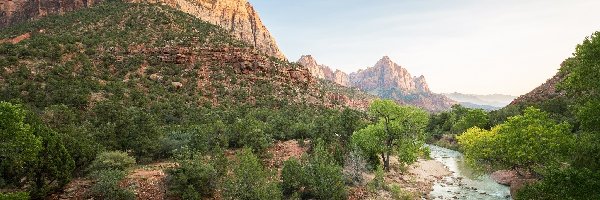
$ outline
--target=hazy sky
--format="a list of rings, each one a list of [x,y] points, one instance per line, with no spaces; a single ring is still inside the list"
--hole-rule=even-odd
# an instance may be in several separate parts
[[[572,54],[576,45],[595,31],[600,31],[600,0],[444,0],[301,0],[250,0],[282,50],[292,62],[304,54],[312,54],[319,63],[348,72],[374,65],[382,56],[387,55],[414,75],[425,75],[431,89],[435,92],[455,92],[482,94],[498,93],[520,95],[533,89],[555,74],[561,62]]]

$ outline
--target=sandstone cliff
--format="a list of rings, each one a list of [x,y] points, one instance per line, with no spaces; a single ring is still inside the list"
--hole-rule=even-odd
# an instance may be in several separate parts
[[[427,85],[423,76],[417,78],[412,76],[408,71],[392,61],[388,56],[385,56],[377,62],[374,67],[372,67],[350,74],[351,85],[358,87],[364,90],[369,91],[383,88],[388,89],[396,88],[406,93],[430,93],[429,87]]]
[[[284,55],[279,49],[274,39],[262,22],[258,14],[247,0],[125,0],[138,3],[159,3],[173,7],[210,23],[218,25],[227,30],[234,36],[268,55],[282,59],[286,59]],[[52,14],[59,14],[91,6],[105,0],[2,0],[0,3],[0,28],[15,24],[21,22],[40,18]]]
[[[314,58],[310,55],[303,55],[297,62],[301,65],[307,67],[308,69],[314,77],[331,81],[340,85],[348,87],[349,86],[349,76],[345,73],[339,70],[333,71],[330,67],[323,65],[318,64]]]
[[[246,0],[128,0],[134,2],[138,2],[159,3],[167,5],[192,15],[210,23],[220,26],[231,32],[233,36],[255,47],[264,53],[281,59],[285,59],[284,55],[279,49],[274,39],[261,20],[258,14],[250,3]]]
[[[52,14],[59,14],[91,6],[104,0],[0,0],[0,29],[17,23],[40,18]]]

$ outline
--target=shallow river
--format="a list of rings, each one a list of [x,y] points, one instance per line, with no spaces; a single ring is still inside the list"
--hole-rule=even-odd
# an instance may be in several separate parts
[[[489,175],[474,176],[463,161],[463,155],[459,152],[452,150],[432,145],[428,145],[431,150],[431,157],[435,160],[442,162],[449,170],[453,172],[452,175],[446,177],[439,181],[433,186],[433,191],[429,194],[434,199],[488,199],[492,200],[501,199],[510,199],[509,187],[497,183],[491,179]]]

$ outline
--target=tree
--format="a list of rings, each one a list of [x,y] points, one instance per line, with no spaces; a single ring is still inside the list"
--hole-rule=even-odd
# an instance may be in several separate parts
[[[273,180],[272,174],[264,169],[259,160],[252,152],[250,149],[245,148],[236,155],[237,162],[233,166],[232,173],[227,176],[223,190],[223,195],[224,199],[254,199],[258,200],[277,199],[281,199],[282,195],[277,181]]]
[[[452,132],[455,133],[461,133],[465,131],[470,128],[474,127],[487,128],[488,121],[489,121],[488,117],[488,113],[481,109],[466,109],[462,116],[459,117],[452,127]]]
[[[55,189],[60,188],[68,184],[71,179],[72,174],[75,168],[75,162],[65,147],[59,135],[55,131],[40,124],[34,124],[34,134],[41,139],[42,145],[42,150],[38,153],[38,157],[31,167],[32,171],[32,178],[34,182],[31,194],[32,198],[43,198],[50,192]]]
[[[384,169],[389,172],[389,163],[391,154],[396,152],[401,162],[408,163],[416,160],[418,151],[422,146],[424,138],[424,131],[428,118],[428,114],[421,109],[409,106],[400,106],[390,100],[376,100],[370,105],[369,114],[379,120],[374,124],[370,125],[365,128],[358,131],[352,136],[352,141],[372,160],[374,156],[380,155],[383,161]]]
[[[5,102],[0,102],[0,183],[0,187],[7,185],[13,186],[17,186],[21,184],[21,179],[27,175],[26,165],[32,162],[36,161],[38,153],[42,150],[42,144],[39,137],[35,136],[32,128],[29,124],[25,123],[25,112],[20,106]]]
[[[578,122],[580,124],[581,132],[578,136],[578,145],[574,166],[593,170],[597,172],[600,171],[600,154],[597,153],[600,151],[600,83],[600,45],[600,32],[596,32],[585,39],[582,44],[577,45],[574,57],[568,59],[564,62],[560,72],[565,76],[564,80],[559,84],[559,88],[565,90],[569,98],[574,101],[572,107]]]
[[[522,172],[531,173],[538,175],[543,169],[547,168],[558,167],[567,160],[570,155],[570,149],[573,143],[573,138],[570,133],[570,125],[566,123],[558,123],[551,120],[548,114],[536,108],[531,107],[526,109],[524,114],[509,118],[505,123],[494,127],[489,131],[475,127],[470,129],[458,137],[458,141],[464,151],[466,159],[472,166],[481,166],[483,165],[497,169],[513,169],[522,174]]]

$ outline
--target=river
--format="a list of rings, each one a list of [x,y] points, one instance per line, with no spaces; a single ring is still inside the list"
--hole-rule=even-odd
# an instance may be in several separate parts
[[[479,199],[500,200],[511,199],[510,194],[509,187],[499,184],[492,180],[489,175],[474,175],[465,164],[463,161],[463,156],[460,152],[432,145],[428,145],[431,150],[431,158],[444,164],[449,170],[453,172],[452,175],[445,177],[441,180],[436,182],[429,196],[435,199]]]

